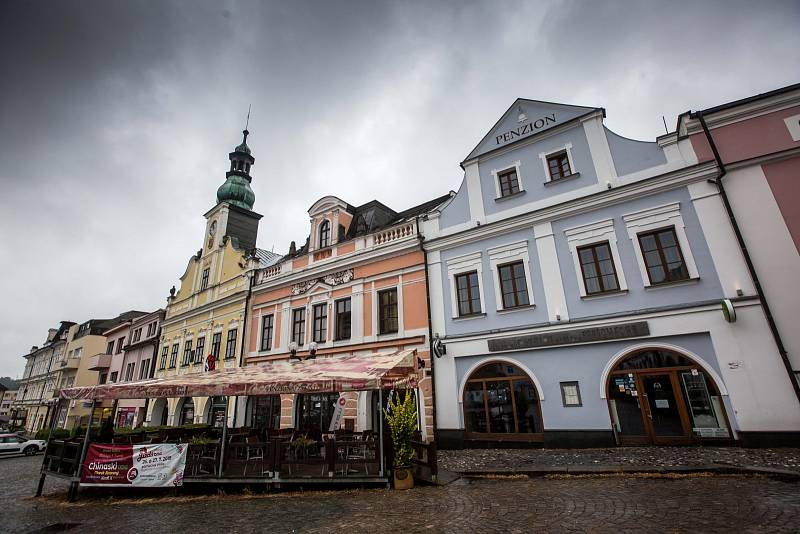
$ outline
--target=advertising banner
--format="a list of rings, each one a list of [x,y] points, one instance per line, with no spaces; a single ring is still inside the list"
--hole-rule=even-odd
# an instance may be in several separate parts
[[[187,444],[118,445],[96,444],[89,445],[81,476],[81,485],[160,487],[182,486],[187,452]]]
[[[331,422],[329,426],[329,431],[333,432],[339,428],[344,413],[344,409],[346,402],[346,398],[341,392],[336,402],[334,412],[332,416]]]

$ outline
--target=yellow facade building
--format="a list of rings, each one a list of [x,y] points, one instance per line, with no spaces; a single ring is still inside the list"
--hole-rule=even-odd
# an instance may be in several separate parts
[[[240,366],[245,345],[246,321],[251,278],[255,270],[271,265],[279,260],[280,256],[255,247],[260,215],[252,211],[255,199],[250,183],[252,179],[250,171],[255,159],[246,143],[249,132],[245,129],[243,142],[229,154],[230,166],[225,182],[217,191],[217,204],[204,215],[207,221],[202,248],[189,260],[186,270],[180,278],[180,287],[176,292],[174,286],[168,299],[159,348],[155,378],[205,372],[211,368],[231,368]],[[148,426],[206,423],[222,426],[225,402],[222,398],[187,398],[157,399],[149,405],[146,420]],[[236,398],[229,399],[229,424],[233,423],[238,407]]]

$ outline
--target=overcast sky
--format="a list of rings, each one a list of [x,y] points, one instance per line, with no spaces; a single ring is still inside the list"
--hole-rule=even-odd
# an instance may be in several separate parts
[[[621,135],[650,141],[664,132],[662,114],[673,129],[678,112],[711,106],[797,82],[800,71],[800,2],[781,2],[428,2],[161,2],[106,1],[24,2],[4,0],[0,5],[0,219],[2,226],[0,293],[0,376],[21,374],[29,347],[43,344],[47,330],[63,321],[113,317],[128,309],[151,310],[164,306],[168,291],[183,272],[190,256],[203,245],[204,213],[214,205],[228,166],[227,153],[240,142],[248,105],[252,105],[249,144],[257,161],[253,169],[256,212],[263,214],[258,239],[259,247],[286,252],[290,240],[305,241],[309,206],[320,197],[331,193],[354,205],[376,198],[398,211],[458,188],[463,174],[458,165],[516,97],[606,107],[606,125]]]

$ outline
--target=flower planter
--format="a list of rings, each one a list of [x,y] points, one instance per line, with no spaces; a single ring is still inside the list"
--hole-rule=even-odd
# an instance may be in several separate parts
[[[394,483],[394,488],[397,490],[406,490],[414,488],[414,481],[412,469],[409,467],[395,467],[393,471]]]

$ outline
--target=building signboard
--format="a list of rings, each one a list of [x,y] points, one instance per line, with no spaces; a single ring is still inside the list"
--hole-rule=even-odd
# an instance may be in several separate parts
[[[504,351],[593,342],[648,336],[650,332],[647,321],[599,327],[565,330],[521,336],[493,339],[488,340],[488,349],[492,352]]]

